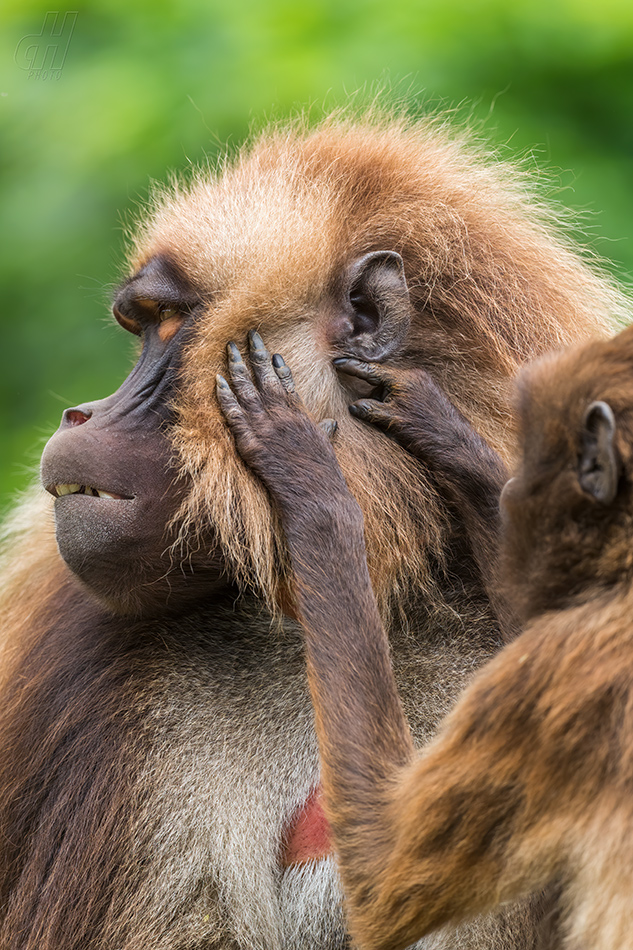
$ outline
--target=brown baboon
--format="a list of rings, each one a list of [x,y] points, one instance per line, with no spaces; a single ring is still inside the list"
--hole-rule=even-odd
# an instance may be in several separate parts
[[[3,950],[183,950],[187,948],[342,948],[347,940],[339,887],[319,799],[320,769],[299,626],[282,615],[293,610],[288,557],[279,520],[263,487],[242,462],[215,400],[215,375],[225,367],[225,344],[256,325],[291,362],[298,387],[314,418],[338,420],[337,459],[364,516],[369,569],[393,652],[396,677],[417,743],[427,741],[473,670],[498,649],[502,637],[468,534],[431,475],[384,434],[350,418],[347,406],[369,390],[363,382],[337,373],[331,361],[340,356],[427,369],[460,411],[504,458],[510,453],[508,394],[517,365],[556,346],[605,332],[610,315],[625,306],[617,291],[552,233],[551,220],[513,170],[495,164],[437,123],[368,117],[358,122],[337,116],[311,131],[297,125],[268,132],[216,175],[202,170],[190,182],[158,196],[139,228],[126,279],[113,304],[118,322],[143,339],[139,363],[113,397],[67,410],[42,459],[42,491],[19,510],[10,528],[2,588],[3,651],[0,714],[0,943]],[[439,936],[435,948],[519,948],[534,942],[527,909],[519,907]]]
[[[564,947],[597,950],[633,947],[633,593],[633,326],[609,341],[598,341],[544,358],[523,370],[519,378],[520,463],[502,494],[502,559],[505,593],[526,628],[476,675],[426,751],[416,756],[390,665],[388,644],[372,592],[364,555],[362,512],[346,487],[329,443],[300,406],[289,371],[278,355],[271,362],[257,334],[250,341],[255,386],[243,362],[228,361],[232,388],[219,376],[218,397],[242,457],[259,473],[280,511],[296,577],[297,615],[305,626],[307,659],[323,764],[325,802],[346,890],[352,933],[367,950],[401,950],[432,931],[557,884],[561,917],[558,939]],[[338,367],[374,385],[384,402],[366,399],[349,407],[353,414],[386,429],[435,472],[480,550],[482,568],[495,537],[494,486],[503,465],[424,372],[395,373],[380,366],[341,358]]]

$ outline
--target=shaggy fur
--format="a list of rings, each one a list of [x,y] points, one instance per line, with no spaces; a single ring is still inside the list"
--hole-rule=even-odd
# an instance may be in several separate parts
[[[317,749],[298,633],[292,623],[274,624],[287,578],[287,557],[267,495],[238,459],[214,398],[215,374],[224,367],[226,340],[242,342],[249,327],[261,327],[270,346],[286,355],[313,417],[338,419],[337,457],[364,514],[371,574],[391,633],[396,673],[417,742],[427,740],[475,668],[498,647],[499,633],[483,592],[453,553],[460,532],[419,467],[381,433],[363,430],[347,416],[351,395],[336,378],[325,331],[340,298],[343,271],[361,253],[388,248],[402,254],[414,308],[411,334],[395,363],[425,366],[482,434],[506,457],[510,440],[509,379],[520,362],[567,342],[600,333],[625,306],[617,291],[568,248],[515,169],[502,167],[433,121],[414,123],[371,115],[358,122],[337,115],[311,131],[299,125],[266,133],[216,174],[205,170],[158,197],[137,237],[131,273],[160,252],[176,262],[206,302],[189,333],[174,409],[173,449],[192,488],[177,520],[172,565],[185,571],[212,528],[222,545],[230,573],[243,587],[236,603],[234,589],[162,620],[126,619],[100,607],[69,572],[55,549],[50,500],[39,495],[22,507],[7,546],[1,586],[3,685],[0,706],[0,947],[7,950],[132,950],[340,948],[346,940],[331,861],[282,872],[277,858],[284,827],[318,781]],[[427,948],[528,947],[534,938],[522,915],[491,919],[431,939]]]

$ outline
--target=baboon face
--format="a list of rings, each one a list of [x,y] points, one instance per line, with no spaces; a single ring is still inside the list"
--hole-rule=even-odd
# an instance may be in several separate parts
[[[124,327],[142,338],[142,348],[137,364],[119,389],[109,397],[65,410],[60,427],[45,447],[41,468],[42,483],[55,498],[56,533],[60,551],[69,568],[95,593],[117,609],[142,613],[177,605],[185,597],[195,596],[195,585],[191,570],[182,571],[169,547],[173,540],[167,528],[187,490],[186,479],[180,479],[169,434],[174,422],[173,396],[177,387],[181,349],[199,301],[187,279],[165,259],[154,259],[125,283],[116,296],[113,313]],[[223,563],[209,535],[204,577],[207,588],[221,582]]]

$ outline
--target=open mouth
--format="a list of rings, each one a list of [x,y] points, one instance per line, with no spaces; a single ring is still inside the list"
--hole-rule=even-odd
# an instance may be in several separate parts
[[[94,497],[106,498],[118,500],[131,500],[132,496],[127,496],[95,488],[91,486],[83,485],[76,483],[64,483],[47,486],[46,490],[57,498],[67,495],[75,494],[88,495]]]

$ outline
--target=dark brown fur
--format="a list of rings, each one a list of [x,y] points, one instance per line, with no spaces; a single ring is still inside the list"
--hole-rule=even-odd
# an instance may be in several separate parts
[[[467,678],[499,646],[499,630],[462,529],[433,484],[404,450],[348,417],[348,405],[360,392],[337,376],[331,358],[356,354],[347,334],[349,274],[360,258],[385,249],[402,257],[411,305],[409,332],[390,347],[394,366],[425,366],[462,412],[505,458],[509,453],[509,381],[518,364],[557,345],[603,332],[612,313],[626,306],[617,291],[552,234],[551,220],[513,170],[487,162],[473,145],[455,139],[436,122],[413,123],[370,116],[358,124],[336,116],[312,132],[298,127],[268,132],[217,177],[207,171],[157,199],[137,237],[129,277],[117,300],[118,319],[135,333],[140,322],[161,353],[174,349],[170,395],[158,403],[178,480],[159,511],[172,520],[161,544],[141,553],[134,571],[117,571],[116,558],[80,581],[67,568],[55,548],[50,496],[40,493],[21,507],[10,527],[1,593],[3,652],[0,737],[0,947],[8,950],[182,950],[186,948],[339,948],[346,942],[332,860],[282,870],[280,844],[293,815],[319,783],[319,764],[298,628],[279,619],[290,576],[278,517],[261,485],[238,458],[215,399],[215,373],[225,367],[225,342],[257,324],[292,363],[298,386],[313,417],[338,420],[337,458],[363,513],[370,572],[390,635],[397,678],[416,741],[428,739]],[[533,940],[522,911],[438,937],[437,947],[523,948]],[[139,436],[129,462],[153,473]],[[150,300],[127,298],[150,274]],[[107,444],[100,465],[119,458],[118,446]],[[185,275],[186,290],[171,296],[175,275]]]

